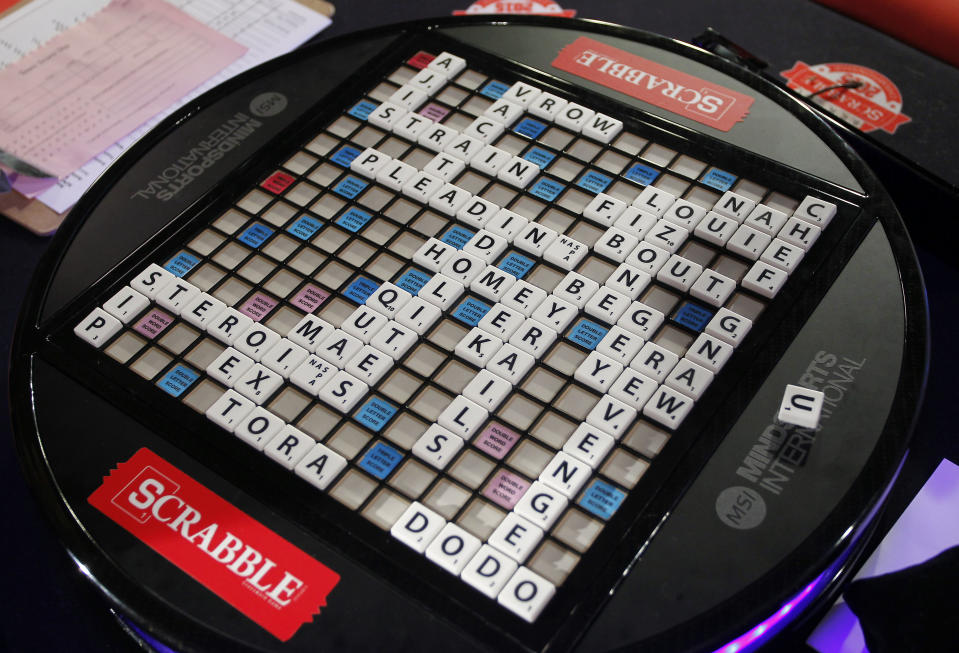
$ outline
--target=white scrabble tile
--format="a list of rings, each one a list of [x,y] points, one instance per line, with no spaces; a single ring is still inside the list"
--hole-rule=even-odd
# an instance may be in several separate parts
[[[557,285],[553,291],[555,296],[568,302],[574,305],[579,309],[583,308],[591,297],[599,290],[600,284],[576,272],[569,272]]]
[[[647,342],[630,364],[631,368],[659,382],[663,381],[666,376],[680,359],[676,354],[653,342]]]
[[[439,54],[427,65],[427,69],[440,72],[451,79],[466,69],[467,64],[466,60],[462,58],[445,51]]]
[[[264,403],[282,385],[284,380],[282,375],[271,370],[260,363],[254,363],[234,382],[233,388],[242,395],[258,404]]]
[[[369,389],[368,385],[347,372],[339,370],[318,393],[318,398],[324,401],[341,412],[346,413],[353,409],[362,397],[366,395]]]
[[[330,380],[338,370],[334,365],[312,353],[290,374],[290,382],[305,391],[317,396],[322,387]]]
[[[289,424],[284,424],[262,451],[270,458],[291,470],[311,451],[315,443],[311,437]]]
[[[175,278],[173,274],[158,265],[153,263],[130,282],[130,287],[149,298],[154,299],[161,289],[168,283]]]
[[[254,408],[256,404],[252,401],[241,395],[234,390],[229,389],[206,410],[205,415],[212,421],[224,429],[232,433],[242,421]]]
[[[501,256],[507,249],[509,242],[504,238],[484,229],[480,229],[463,247],[463,251],[472,255],[479,257],[487,264],[491,264]]]
[[[516,282],[516,278],[512,275],[492,265],[487,265],[484,270],[471,281],[469,286],[472,291],[491,301],[497,302],[511,289]]]
[[[499,593],[510,579],[519,565],[507,555],[484,543],[462,570],[459,578],[491,599],[495,599]]]
[[[648,185],[637,197],[632,203],[636,207],[656,216],[658,218],[662,216],[672,203],[676,200],[675,196],[668,192]]]
[[[505,128],[502,122],[485,116],[477,118],[463,130],[463,134],[476,138],[482,142],[488,144],[504,132]],[[482,150],[471,160],[470,165],[485,171],[487,167],[495,165],[491,159],[494,154],[501,153],[509,157],[503,150],[489,146]],[[494,170],[488,174],[495,175],[496,171]]]
[[[477,327],[490,334],[503,340],[508,340],[524,322],[526,318],[520,311],[507,307],[501,303],[497,303],[477,322]]]
[[[444,149],[445,153],[457,158],[465,164],[469,162],[483,150],[485,143],[478,138],[461,132],[460,135],[449,142]]]
[[[320,318],[310,314],[306,314],[288,333],[287,338],[303,347],[314,354],[317,348],[335,329],[332,324]]]
[[[776,267],[788,273],[792,272],[803,258],[805,252],[801,248],[790,244],[778,238],[774,238],[760,256],[759,260]]]
[[[536,164],[514,155],[510,160],[500,167],[496,173],[497,178],[517,188],[526,188],[530,183],[540,172],[539,168]]]
[[[498,602],[528,622],[532,623],[538,618],[542,611],[555,594],[555,585],[525,567],[520,567],[508,581],[497,597]]]
[[[208,333],[212,335],[220,341],[227,344],[232,344],[240,338],[253,324],[253,320],[249,317],[240,313],[235,309],[231,307],[227,307],[214,319],[208,322],[206,329]]]
[[[556,239],[558,235],[556,231],[550,228],[535,222],[529,222],[513,240],[513,244],[518,248],[537,257],[541,257],[549,245]]]
[[[465,289],[465,285],[441,274],[436,274],[422,287],[418,293],[419,298],[424,299],[443,311],[448,310],[453,304],[463,293]]]
[[[252,323],[247,330],[242,333],[233,343],[234,347],[242,353],[257,361],[282,338],[280,335],[271,329],[259,323]]]
[[[486,369],[514,385],[518,383],[529,371],[535,363],[535,358],[530,354],[506,342],[486,365]]]
[[[481,407],[489,411],[495,410],[499,405],[512,391],[513,387],[511,383],[483,368],[463,389],[463,395]]]
[[[744,222],[756,206],[756,202],[731,191],[726,191],[722,197],[717,201],[713,209],[717,213],[727,216],[734,219],[740,223]]]
[[[604,285],[585,303],[584,309],[587,314],[609,323],[615,323],[631,305],[631,298]]]
[[[599,392],[605,392],[624,369],[624,365],[593,350],[577,368],[574,374],[575,379]]]
[[[409,85],[431,95],[444,86],[448,80],[448,76],[446,72],[436,68],[432,69],[428,67],[421,70],[408,81]]]
[[[599,254],[621,263],[624,261],[629,253],[636,248],[640,240],[639,238],[617,227],[613,226],[608,229],[599,239],[594,246],[594,251]]]
[[[695,401],[700,398],[713,379],[714,373],[686,358],[682,358],[666,378],[665,384],[673,389],[678,391]]]
[[[695,235],[715,245],[724,246],[729,240],[739,227],[739,224],[732,218],[718,214],[713,212],[709,212],[693,231]]]
[[[386,325],[389,320],[385,315],[365,305],[361,305],[349,316],[344,320],[341,326],[342,330],[360,340],[365,344],[368,344],[376,333]]]
[[[588,253],[588,247],[584,244],[566,235],[561,234],[543,251],[543,259],[563,269],[570,271],[576,268]]]
[[[586,423],[581,423],[563,446],[563,451],[573,457],[587,464],[590,468],[594,469],[600,464],[615,445],[615,440],[611,435],[596,427]]]
[[[421,132],[417,138],[417,143],[435,152],[442,152],[445,148],[448,145],[460,135],[460,132],[445,125],[439,124],[434,124],[427,127]]]
[[[689,360],[702,366],[714,373],[718,373],[732,353],[733,347],[727,343],[706,333],[701,333],[687,351],[686,356]]]
[[[658,217],[652,213],[646,211],[635,206],[631,205],[626,208],[614,222],[613,226],[630,234],[641,241],[658,221]]]
[[[568,101],[548,92],[543,92],[527,105],[528,112],[535,116],[552,121],[554,121],[559,114],[568,103]]]
[[[649,243],[671,254],[675,253],[687,239],[689,234],[689,230],[665,219],[660,219],[650,230],[646,235],[644,239],[644,243]]]
[[[736,288],[735,281],[711,269],[705,269],[699,277],[690,288],[690,294],[694,297],[710,304],[715,307],[721,307]]]
[[[518,214],[507,209],[501,209],[483,226],[489,231],[506,239],[507,241],[512,242],[527,228],[529,221]]]
[[[251,446],[258,450],[262,450],[273,437],[285,424],[283,420],[260,406],[255,406],[236,427],[234,434]]]
[[[418,335],[412,328],[405,326],[394,320],[390,320],[370,341],[370,345],[376,349],[387,354],[393,361],[400,360],[406,353],[418,339]]]
[[[586,136],[606,144],[610,143],[613,138],[620,133],[623,127],[622,121],[600,113],[596,113],[587,120],[583,125],[581,129],[581,133]]]
[[[433,175],[445,181],[450,181],[458,175],[465,167],[465,162],[459,158],[443,152],[440,152],[423,167],[423,171]]]
[[[775,235],[784,224],[788,218],[787,214],[762,204],[758,204],[749,214],[743,223],[751,227],[769,235]]]
[[[603,226],[610,227],[623,213],[627,207],[626,203],[603,193],[598,193],[583,210],[583,216],[592,221]]]
[[[202,292],[195,286],[179,278],[174,278],[158,292],[154,299],[158,305],[178,315],[186,305]]]
[[[538,480],[551,488],[560,492],[569,499],[574,498],[582,488],[592,473],[591,467],[586,463],[562,451],[554,456],[541,473]]]
[[[785,271],[761,261],[757,261],[741,280],[741,286],[767,298],[773,298],[779,291],[788,279],[788,275]]]
[[[506,515],[487,540],[490,545],[509,556],[518,563],[523,563],[543,538],[543,530],[533,523],[513,510]]]
[[[412,453],[438,469],[444,469],[465,444],[463,439],[437,424],[432,424],[413,446]]]
[[[122,328],[122,322],[100,308],[94,308],[73,330],[74,334],[95,348],[99,348]]]
[[[371,112],[367,118],[369,123],[386,130],[392,130],[400,119],[405,117],[409,113],[407,109],[391,102],[384,102]]]
[[[322,344],[317,347],[316,354],[323,359],[340,369],[362,348],[364,343],[358,338],[349,334],[341,329],[335,329]]]
[[[670,252],[660,247],[653,245],[646,241],[641,241],[637,247],[631,252],[627,256],[625,263],[646,273],[651,276],[655,275],[666,262],[670,256]]]
[[[294,468],[296,474],[320,490],[325,490],[347,465],[346,459],[321,443],[315,443],[313,446]]]
[[[205,330],[209,324],[223,313],[226,308],[225,303],[206,293],[202,292],[194,297],[191,301],[184,306],[180,315],[184,320],[192,325]]]
[[[491,358],[503,346],[503,340],[478,327],[473,327],[457,344],[454,349],[456,355],[481,368],[485,366]]]
[[[307,358],[309,354],[308,350],[286,338],[281,338],[261,359],[262,364],[286,378],[289,378],[292,372]]]
[[[394,318],[398,311],[410,301],[413,297],[409,292],[401,288],[390,282],[384,282],[377,289],[365,302],[366,306],[376,311],[389,318]]]
[[[416,87],[409,84],[404,84],[399,88],[388,98],[388,102],[405,109],[409,111],[415,111],[428,99],[429,95],[424,91]]]
[[[604,394],[587,416],[586,423],[601,430],[608,435],[617,440],[625,433],[637,416],[638,409],[629,404],[618,399],[609,394]],[[570,451],[573,456],[577,454]]]
[[[458,251],[452,256],[440,270],[441,274],[465,286],[469,286],[473,280],[488,268],[486,262],[480,258],[464,251]]]
[[[407,196],[421,203],[426,204],[434,193],[441,188],[444,182],[439,178],[424,172],[417,172],[409,178],[402,188],[402,193]]]
[[[691,409],[693,404],[691,399],[665,385],[661,385],[643,408],[643,414],[669,429],[677,429]]]
[[[726,308],[721,308],[713,317],[705,328],[705,332],[720,339],[736,348],[749,331],[752,325],[752,321]]]
[[[518,310],[529,318],[538,307],[547,297],[546,291],[523,280],[517,280],[508,291],[504,292],[502,302],[504,306]]]
[[[125,324],[128,324],[131,320],[142,312],[150,305],[150,301],[146,296],[130,287],[125,285],[107,301],[102,305],[105,311]],[[223,306],[222,302],[218,303]]]
[[[522,105],[501,97],[498,99],[484,111],[483,116],[497,121],[508,127],[513,124],[518,117],[522,114],[524,110]]]
[[[516,81],[500,98],[519,105],[527,109],[542,93],[541,89],[521,81]]]
[[[585,124],[595,115],[595,111],[575,103],[570,102],[559,112],[555,119],[556,124],[576,132],[580,132]]]
[[[413,254],[413,262],[422,267],[432,272],[439,272],[443,265],[457,252],[456,248],[435,238],[431,237]]]
[[[416,168],[401,161],[394,160],[380,168],[376,176],[376,180],[380,183],[394,191],[401,192],[404,185],[412,176],[418,172]]]
[[[821,232],[821,228],[795,217],[790,217],[777,234],[779,238],[788,243],[799,247],[807,251],[814,243],[818,238]]]
[[[511,336],[508,343],[536,358],[541,357],[557,338],[557,331],[539,322],[533,318],[527,318],[521,326]]]
[[[393,358],[370,345],[365,345],[346,365],[344,370],[370,386],[375,385],[393,365]]]
[[[620,293],[635,301],[638,297],[648,286],[652,279],[651,275],[627,263],[621,263],[619,266],[607,280],[604,285],[615,291]]]
[[[396,321],[402,325],[412,329],[421,336],[428,331],[440,316],[442,312],[438,307],[418,297],[414,297],[397,312]]]
[[[444,527],[426,548],[425,553],[427,558],[454,575],[458,575],[483,544],[480,540],[462,528],[453,523],[447,523]]]
[[[638,301],[634,301],[617,322],[617,325],[621,326],[627,330],[638,335],[643,338],[648,340],[656,331],[663,322],[666,317],[661,312]]]
[[[377,125],[387,129],[391,129],[393,133],[409,140],[415,143],[426,128],[436,124],[433,120],[419,114],[410,112],[397,116],[389,126]]]
[[[473,196],[466,190],[449,183],[445,183],[431,195],[428,201],[429,206],[450,217],[455,216],[458,210],[466,205]]]
[[[418,502],[413,501],[391,528],[391,535],[419,553],[423,553],[436,535],[440,533],[447,523],[440,515]]]
[[[686,293],[703,272],[702,266],[694,262],[684,258],[674,253],[657,274],[657,279],[667,285]]]
[[[597,345],[595,351],[600,353],[624,365],[628,365],[638,353],[645,342],[643,338],[618,325],[613,325]]]
[[[818,427],[824,402],[824,392],[808,389],[797,385],[787,384],[779,409],[777,417],[780,422],[791,424],[808,429],[814,429]]]
[[[657,381],[627,366],[613,383],[608,391],[610,395],[637,410],[641,410],[659,386]]]
[[[806,196],[794,212],[794,216],[809,223],[814,224],[821,228],[825,228],[833,218],[837,211],[836,205],[811,196]]]
[[[707,214],[706,209],[685,199],[676,199],[663,214],[663,219],[682,227],[689,231],[693,230]]]
[[[456,215],[457,219],[475,228],[481,229],[501,210],[499,206],[478,196],[475,196],[457,211]]]
[[[739,226],[735,233],[732,235],[726,244],[726,248],[733,252],[751,260],[757,260],[764,249],[768,246],[772,239],[769,235],[763,233],[745,224]]]
[[[368,178],[375,179],[380,169],[392,161],[392,157],[382,153],[373,148],[367,147],[361,154],[354,158],[350,164],[350,170]]]
[[[533,482],[526,492],[514,508],[515,512],[541,528],[545,530],[551,528],[557,518],[561,515],[568,504],[568,499],[561,493],[537,480]]]
[[[577,316],[579,309],[576,305],[552,294],[546,296],[544,291],[544,298],[531,313],[530,317],[539,323],[543,324],[559,332],[564,331]]]

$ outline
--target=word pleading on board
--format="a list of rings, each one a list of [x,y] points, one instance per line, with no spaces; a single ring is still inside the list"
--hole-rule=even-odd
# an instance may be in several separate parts
[[[608,115],[524,81],[490,77],[454,54],[420,52],[390,72],[263,180],[173,250],[145,265],[75,326],[76,335],[301,478],[525,620],[534,621],[577,566],[741,342],[836,213],[836,206],[813,197],[794,199],[660,143],[624,117]]]

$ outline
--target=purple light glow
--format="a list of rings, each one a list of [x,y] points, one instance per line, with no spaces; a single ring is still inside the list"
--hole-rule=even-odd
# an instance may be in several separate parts
[[[742,635],[716,650],[712,653],[741,653],[754,645],[758,645],[763,635],[775,632],[777,626],[796,608],[807,598],[818,584],[831,574],[828,569],[810,583],[794,597],[769,617]]]

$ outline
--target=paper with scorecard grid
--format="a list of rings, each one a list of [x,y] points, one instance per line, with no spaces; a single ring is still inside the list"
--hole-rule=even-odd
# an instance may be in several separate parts
[[[48,189],[37,185],[28,186],[28,178],[21,176],[14,182],[14,188],[25,195],[37,199],[58,213],[68,210],[105,169],[128,147],[174,110],[218,84],[258,64],[294,49],[330,24],[329,18],[293,0],[166,0],[172,5],[247,48],[247,53],[128,135],[111,145]],[[107,4],[108,0],[35,0],[30,4],[0,21],[0,68],[12,48],[5,49],[3,44],[8,43],[23,51],[31,46],[13,30],[8,29],[8,21],[30,11],[29,21],[33,32],[31,40],[52,38],[64,26],[73,25]]]
[[[4,101],[0,106],[0,148],[55,177],[65,176],[243,55],[247,49],[161,0],[113,0],[102,10],[0,71],[0,87],[4,88]]]

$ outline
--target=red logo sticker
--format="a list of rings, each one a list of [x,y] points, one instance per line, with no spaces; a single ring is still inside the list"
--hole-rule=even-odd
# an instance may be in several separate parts
[[[452,15],[499,14],[513,14],[544,15],[570,17],[575,17],[576,10],[564,10],[558,3],[547,0],[518,1],[514,0],[477,0],[465,10],[454,10]]]
[[[267,190],[276,194],[280,194],[294,182],[295,178],[281,171],[277,171],[272,175],[261,183],[261,186]]]
[[[585,37],[580,37],[563,49],[551,64],[555,67],[722,131],[729,131],[738,122],[744,119],[753,101],[751,97],[694,76]]]
[[[810,66],[798,60],[793,68],[779,73],[787,79],[790,88],[805,96],[838,84],[860,82],[860,86],[856,88],[839,88],[818,95],[811,99],[826,110],[864,132],[881,129],[893,135],[900,125],[910,122],[911,118],[902,113],[902,97],[896,85],[888,78],[874,70],[853,64],[829,63]]]
[[[282,641],[287,640],[326,605],[327,598],[340,576],[144,447],[128,461],[117,466],[88,500],[95,507],[211,591]]]

